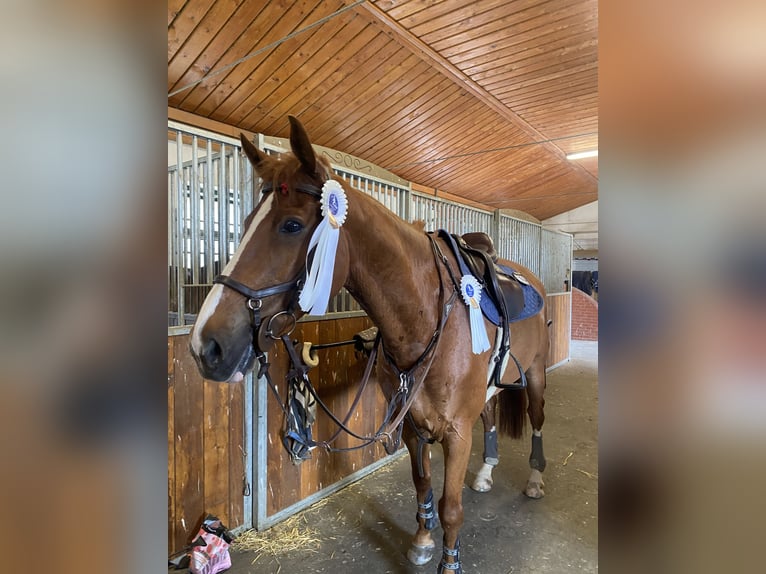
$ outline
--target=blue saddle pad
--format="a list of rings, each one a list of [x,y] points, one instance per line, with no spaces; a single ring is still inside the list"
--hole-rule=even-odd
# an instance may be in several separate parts
[[[542,309],[543,303],[543,298],[534,287],[519,280],[524,296],[524,307],[520,315],[509,319],[509,323],[520,321],[528,318],[538,313]],[[480,306],[485,317],[498,327],[500,324],[500,314],[493,300],[488,297],[481,297]],[[505,274],[513,278],[516,274],[512,269],[506,266],[498,264],[497,267]]]
[[[520,321],[528,318],[540,312],[544,303],[543,298],[532,285],[519,281],[522,287],[524,298],[524,307],[520,315],[509,319],[510,323]],[[504,273],[512,277],[516,275],[512,268],[499,264],[496,266]],[[498,317],[496,322],[485,313],[488,319],[497,325],[500,324],[498,311],[495,308],[495,313]],[[494,303],[487,298],[488,302],[494,307]]]
[[[524,307],[520,315],[516,317],[509,318],[509,323],[520,321],[528,318],[540,312],[543,306],[543,299],[536,289],[524,281],[518,281],[522,288],[524,299]],[[485,317],[498,327],[501,323],[500,313],[494,301],[488,296],[482,296],[480,303],[480,307]],[[470,274],[470,270],[463,260],[455,240],[446,230],[439,230],[438,235],[447,241],[457,259],[460,270],[463,275]],[[506,275],[513,278],[517,277],[516,272],[509,267],[500,264],[496,264],[497,268]]]

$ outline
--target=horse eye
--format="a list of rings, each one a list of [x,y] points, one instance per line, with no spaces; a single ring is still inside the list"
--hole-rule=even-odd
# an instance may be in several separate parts
[[[298,233],[303,230],[303,226],[301,222],[294,220],[286,220],[282,225],[280,231],[284,233],[290,234],[294,234]]]

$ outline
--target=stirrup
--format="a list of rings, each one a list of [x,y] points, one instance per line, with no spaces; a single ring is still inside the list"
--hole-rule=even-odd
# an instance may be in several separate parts
[[[492,378],[493,379],[493,383],[497,388],[504,389],[513,389],[520,390],[527,387],[527,380],[525,372],[524,372],[520,363],[516,357],[511,353],[510,349],[506,349],[505,351],[514,362],[520,375],[520,380],[516,383],[505,384],[500,381],[500,373],[499,366],[501,361],[499,360],[495,367]],[[501,356],[504,355],[501,351]]]

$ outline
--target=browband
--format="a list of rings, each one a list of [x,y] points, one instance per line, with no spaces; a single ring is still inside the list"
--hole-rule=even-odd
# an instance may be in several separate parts
[[[295,187],[294,188],[295,191],[302,192],[317,198],[321,198],[322,193],[322,189],[320,187],[310,184],[302,184]],[[264,184],[261,191],[264,194],[274,191],[275,188],[271,182]]]

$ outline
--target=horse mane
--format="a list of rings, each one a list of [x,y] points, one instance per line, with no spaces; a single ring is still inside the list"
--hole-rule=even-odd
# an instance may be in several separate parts
[[[425,230],[426,222],[423,220],[414,220],[411,224],[411,226],[420,232],[424,232]]]

